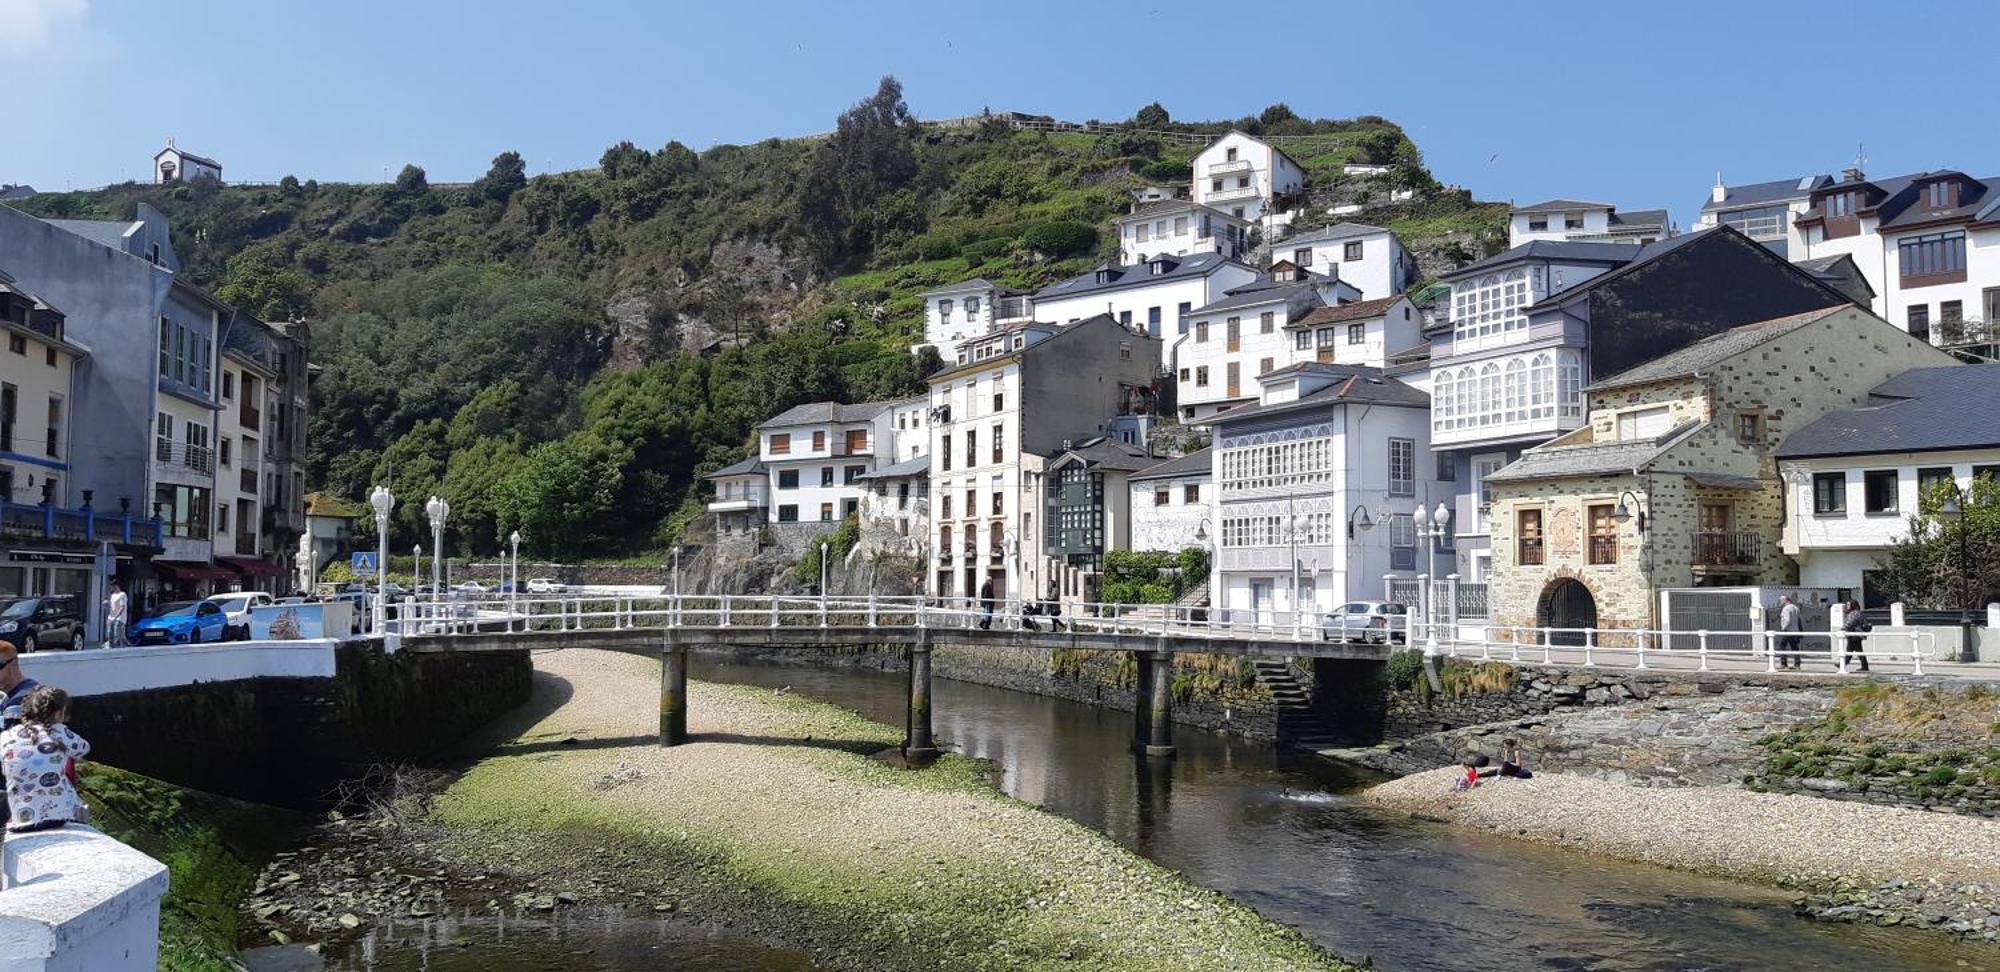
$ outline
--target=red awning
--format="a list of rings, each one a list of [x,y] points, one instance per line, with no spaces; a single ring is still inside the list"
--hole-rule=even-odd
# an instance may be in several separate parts
[[[155,568],[163,571],[180,581],[194,583],[206,581],[227,581],[235,579],[236,574],[226,569],[205,563],[158,560],[153,560],[152,564]]]
[[[266,577],[281,576],[289,573],[285,567],[257,559],[238,557],[217,557],[218,562],[244,576],[251,577]]]

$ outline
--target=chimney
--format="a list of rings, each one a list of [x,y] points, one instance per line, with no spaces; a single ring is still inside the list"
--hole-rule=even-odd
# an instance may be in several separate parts
[[[1863,180],[1864,175],[1861,169],[1857,168],[1847,168],[1842,171],[1842,182],[1858,182]]]
[[[1726,189],[1722,175],[1719,170],[1716,174],[1716,180],[1711,192],[1711,201],[1715,204],[1720,204],[1724,202],[1726,198]]]

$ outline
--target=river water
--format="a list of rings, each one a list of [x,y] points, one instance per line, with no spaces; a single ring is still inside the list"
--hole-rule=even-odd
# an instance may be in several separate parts
[[[1132,850],[1293,927],[1347,959],[1373,958],[1378,969],[1418,972],[1722,972],[1726,970],[1865,970],[1875,972],[2000,969],[2000,949],[1956,944],[1938,933],[1808,922],[1791,914],[1786,896],[1761,889],[1428,824],[1389,820],[1357,805],[1351,794],[1368,781],[1321,759],[1277,757],[1270,745],[1176,725],[1177,758],[1151,761],[1130,754],[1131,713],[939,678],[934,684],[935,725],[942,745],[994,763],[1006,793],[1091,827]],[[846,707],[893,726],[903,724],[905,678],[899,674],[737,661],[703,654],[691,669],[697,679],[781,687]]]

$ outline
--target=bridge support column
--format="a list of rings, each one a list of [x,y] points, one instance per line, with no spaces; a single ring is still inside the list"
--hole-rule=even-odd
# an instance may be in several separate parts
[[[687,685],[688,650],[677,638],[670,636],[662,654],[663,667],[662,672],[660,724],[660,746],[676,746],[688,741],[687,721],[688,701]]]
[[[1176,751],[1172,741],[1171,707],[1172,699],[1172,656],[1169,651],[1159,650],[1151,654],[1151,689],[1149,703],[1149,732],[1145,747],[1146,755],[1154,757],[1172,757]]]
[[[909,650],[909,691],[906,736],[904,751],[905,758],[910,761],[925,760],[936,757],[939,752],[935,745],[932,728],[931,666],[932,658],[932,645],[925,639],[912,644]]]

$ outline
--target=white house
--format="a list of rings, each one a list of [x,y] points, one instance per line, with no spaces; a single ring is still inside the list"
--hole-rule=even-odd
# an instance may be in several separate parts
[[[1294,362],[1294,342],[1285,328],[1314,309],[1357,300],[1360,291],[1336,278],[1309,274],[1288,263],[1279,263],[1270,274],[1229,290],[1223,297],[1189,313],[1189,333],[1174,339],[1169,350],[1176,382],[1177,405],[1184,420],[1200,418],[1257,400],[1258,394],[1254,381],[1258,376]]]
[[[1273,212],[1276,197],[1297,192],[1303,188],[1305,179],[1302,166],[1274,146],[1240,131],[1233,130],[1208,145],[1193,160],[1193,198],[1195,202],[1253,222],[1264,221],[1267,214]]]
[[[1214,542],[1213,472],[1210,450],[1205,448],[1188,455],[1158,463],[1128,477],[1131,549],[1143,551],[1177,551],[1193,547],[1209,548]]]
[[[1272,246],[1273,259],[1288,261],[1312,272],[1336,277],[1358,288],[1365,299],[1377,299],[1401,294],[1422,275],[1414,259],[1394,234],[1384,227],[1344,222],[1294,235]]]
[[[1802,586],[1838,589],[1868,607],[1886,606],[1891,593],[1875,578],[1891,546],[1907,536],[1909,518],[1918,511],[1919,496],[1947,481],[1966,491],[1979,476],[2000,480],[2000,415],[1991,406],[2000,400],[2000,364],[1912,369],[1870,390],[1868,402],[1861,407],[1828,413],[1788,436],[1776,452],[1787,496],[1783,550],[1797,561]]]
[[[1938,344],[1990,343],[2000,331],[2000,176],[1976,178],[1952,169],[1872,180],[1852,169],[1808,192],[1803,212],[1793,212],[1788,256],[1796,262],[1849,255],[1877,295],[1872,308],[1880,316]]]
[[[1087,273],[1045,288],[1034,295],[1034,315],[1040,320],[1064,325],[1106,313],[1128,328],[1157,339],[1187,332],[1189,312],[1217,301],[1232,289],[1254,281],[1258,275],[1254,269],[1213,252],[1184,256],[1158,255],[1141,264],[1118,265],[1104,264]],[[1172,364],[1163,358],[1154,364],[1163,368]]]
[[[1260,403],[1210,417],[1218,545],[1211,572],[1211,602],[1232,622],[1289,628],[1346,601],[1379,598],[1385,573],[1425,571],[1412,515],[1419,505],[1434,505],[1444,496],[1428,461],[1429,397],[1375,369],[1308,362],[1262,375]]]
[[[722,538],[754,533],[770,519],[771,478],[759,457],[752,457],[711,472],[707,477],[713,485],[714,495],[706,510],[716,515],[718,533]]]
[[[1292,345],[1292,360],[1383,368],[1388,367],[1392,357],[1424,348],[1422,316],[1407,296],[1394,296],[1377,299],[1348,302],[1319,307],[1285,325]]]
[[[928,548],[930,533],[929,502],[929,455],[921,455],[885,464],[859,478],[863,488],[860,524],[865,538],[877,548],[902,548],[899,552],[920,556]]]
[[[1249,250],[1250,221],[1187,200],[1167,199],[1136,204],[1130,213],[1113,221],[1119,238],[1121,264],[1142,264],[1155,255],[1183,256],[1198,253],[1218,253],[1229,259],[1241,259]]]
[[[759,456],[768,474],[770,521],[781,524],[805,521],[834,522],[858,512],[865,487],[860,478],[881,465],[889,465],[897,444],[892,420],[900,403],[884,401],[849,405],[831,401],[798,405],[766,421],[759,429]]]
[[[1555,199],[1533,205],[1513,208],[1509,220],[1510,248],[1538,240],[1575,241],[1644,244],[1675,235],[1665,208],[1619,213],[1613,204],[1560,199]]]
[[[210,179],[219,182],[222,176],[222,164],[214,160],[178,149],[169,137],[166,147],[156,154],[153,162],[157,185],[177,181],[194,181],[198,179]]]
[[[925,332],[923,342],[912,346],[913,354],[927,347],[936,348],[942,353],[964,341],[1001,326],[1031,319],[1034,310],[1032,300],[1026,293],[1001,287],[981,278],[973,279],[922,293],[925,311]]]
[[[1039,326],[998,333],[977,343],[964,363],[930,376],[928,438],[931,531],[929,594],[972,598],[989,579],[1002,599],[1049,589],[1041,555],[1044,520],[1043,458],[1066,442],[1106,435],[1121,416],[1149,413],[1155,406],[1154,385],[1160,354],[1157,341],[1127,329],[1102,313],[1053,330]]]

